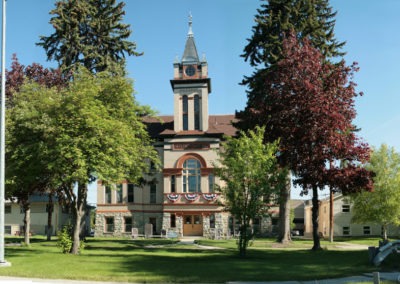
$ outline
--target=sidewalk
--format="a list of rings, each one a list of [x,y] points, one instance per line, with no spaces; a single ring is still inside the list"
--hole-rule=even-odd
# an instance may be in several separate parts
[[[54,279],[48,279],[28,278],[16,277],[0,276],[0,283],[3,284],[131,284],[133,283],[123,282],[109,282],[89,281],[76,280]]]
[[[342,284],[356,282],[362,282],[373,283],[373,273],[367,273],[363,275],[334,279],[317,280],[305,281],[281,281],[283,282],[276,281],[254,282],[246,281],[248,282],[237,281],[227,282],[227,284]],[[3,284],[132,284],[132,282],[110,282],[88,281],[74,280],[52,279],[35,279],[15,277],[0,276],[0,283]],[[385,280],[392,281],[395,283],[400,283],[400,272],[381,272],[380,275],[380,279],[381,281]]]

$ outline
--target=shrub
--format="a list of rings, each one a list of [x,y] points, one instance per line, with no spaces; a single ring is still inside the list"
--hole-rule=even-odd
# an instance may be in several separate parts
[[[73,243],[71,236],[72,225],[65,225],[60,232],[59,230],[57,234],[58,237],[57,246],[61,248],[62,253],[67,254],[65,253],[70,253]]]

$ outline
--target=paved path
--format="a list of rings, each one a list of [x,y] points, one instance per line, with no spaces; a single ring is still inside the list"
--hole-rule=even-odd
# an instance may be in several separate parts
[[[0,283],[3,284],[132,284],[132,282],[110,282],[88,281],[71,280],[55,279],[38,279],[0,276]],[[363,275],[343,278],[335,279],[318,280],[308,281],[289,281],[277,282],[271,281],[259,282],[238,282],[227,282],[227,284],[340,284],[356,282],[362,282],[373,283],[373,277],[372,273],[368,273]],[[395,283],[400,283],[400,272],[385,272],[380,274],[380,279],[381,281],[385,280],[392,281]]]

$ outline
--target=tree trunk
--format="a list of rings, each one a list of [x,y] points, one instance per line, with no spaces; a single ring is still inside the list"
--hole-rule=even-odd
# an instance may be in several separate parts
[[[334,190],[330,189],[330,201],[329,224],[329,241],[332,242],[333,242],[334,232],[333,223],[334,225],[333,205],[334,202],[333,197],[333,191]]]
[[[387,225],[385,224],[383,225],[382,226],[382,237],[384,241],[387,241],[388,240],[387,235]]]
[[[317,186],[313,186],[313,192],[312,205],[313,205],[312,210],[312,214],[313,234],[313,245],[312,250],[320,250],[321,248],[320,244],[319,229],[318,219],[319,211],[318,189],[318,187]]]
[[[246,235],[246,229],[244,225],[242,226],[241,227],[239,239],[239,256],[243,258],[246,257],[246,245],[245,247],[246,239],[245,241]]]
[[[80,249],[80,237],[81,225],[82,215],[83,217],[87,198],[87,188],[86,184],[81,184],[81,182],[78,186],[77,198],[73,203],[73,215],[74,219],[73,234],[73,244],[71,252],[73,254],[78,254]]]
[[[31,207],[29,202],[24,202],[23,207],[25,212],[24,213],[24,241],[26,245],[30,245],[30,222],[31,224],[30,217]]]
[[[53,231],[52,222],[52,215],[54,207],[53,202],[53,195],[51,192],[49,195],[48,210],[47,227],[47,241],[51,241],[52,231]]]
[[[279,212],[279,232],[278,239],[277,241],[281,243],[288,243],[291,241],[290,222],[290,209],[291,211],[290,204],[291,182],[291,175],[289,171],[286,182],[286,186],[280,191]]]

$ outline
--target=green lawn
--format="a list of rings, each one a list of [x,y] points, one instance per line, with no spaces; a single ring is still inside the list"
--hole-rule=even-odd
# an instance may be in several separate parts
[[[12,263],[12,267],[0,268],[0,275],[5,275],[38,278],[51,278],[131,282],[210,282],[217,283],[229,281],[235,281],[308,280],[339,277],[360,274],[374,271],[399,270],[400,256],[394,255],[378,269],[368,264],[368,254],[367,250],[357,251],[348,251],[341,249],[335,249],[334,245],[325,242],[321,245],[327,249],[317,252],[310,251],[311,241],[295,240],[289,247],[279,247],[273,240],[267,239],[256,240],[250,248],[246,259],[240,259],[237,255],[235,240],[222,241],[200,240],[200,244],[210,246],[216,246],[224,248],[212,250],[190,245],[178,245],[176,241],[164,240],[140,240],[88,238],[84,252],[79,256],[60,254],[55,241],[48,242],[38,237],[34,237],[30,247],[18,246],[6,246],[6,260]],[[5,240],[16,242],[23,240],[14,238]]]

